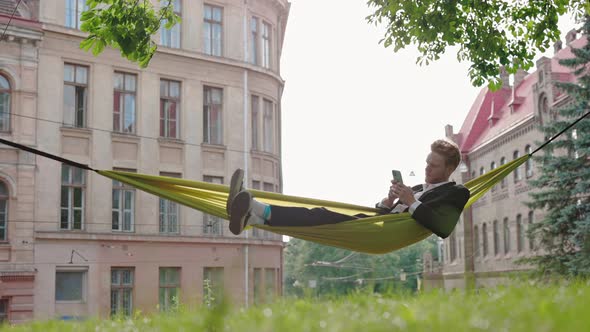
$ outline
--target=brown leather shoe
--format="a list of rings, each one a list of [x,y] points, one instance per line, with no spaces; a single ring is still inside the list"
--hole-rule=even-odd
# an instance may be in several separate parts
[[[229,228],[232,233],[236,235],[242,234],[241,233],[247,224],[250,215],[251,209],[252,196],[249,192],[245,191],[240,191],[235,197],[230,208],[230,223]]]
[[[243,190],[243,184],[244,170],[239,168],[233,172],[230,182],[230,187],[226,204],[226,211],[229,216],[230,214],[231,206],[233,201],[235,197],[239,192]]]

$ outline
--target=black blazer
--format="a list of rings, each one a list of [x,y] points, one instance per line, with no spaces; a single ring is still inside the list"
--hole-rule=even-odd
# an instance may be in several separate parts
[[[421,203],[415,211],[412,216],[419,224],[428,229],[441,238],[447,238],[453,231],[466,204],[470,197],[470,193],[468,189],[462,185],[458,185],[454,182],[450,182],[437,187],[425,193],[418,199]],[[412,188],[415,192],[422,191],[422,184]],[[383,213],[390,213],[397,204],[391,209],[383,209]],[[407,207],[404,212],[408,211]]]

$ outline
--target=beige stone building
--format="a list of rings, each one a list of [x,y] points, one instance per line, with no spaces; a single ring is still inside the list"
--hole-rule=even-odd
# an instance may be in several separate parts
[[[536,70],[531,73],[520,71],[514,75],[511,85],[508,75],[503,75],[504,86],[495,93],[484,87],[470,109],[459,132],[455,133],[451,125],[446,127],[446,136],[456,142],[461,148],[463,163],[453,175],[455,182],[463,183],[501,165],[531,152],[546,138],[538,126],[555,119],[557,109],[567,103],[569,98],[556,87],[555,82],[575,81],[575,76],[570,73],[570,69],[560,65],[558,60],[573,57],[570,46],[577,47],[585,40],[578,37],[573,29],[566,37],[566,47],[562,49],[562,43],[558,41],[554,46],[553,58],[542,57],[536,63]],[[524,203],[531,200],[529,194],[532,189],[528,182],[539,175],[533,161],[529,160],[502,181],[464,212],[453,234],[440,243],[439,254],[443,261],[434,262],[428,255],[424,260],[425,288],[440,287],[447,289],[465,288],[467,282],[476,287],[487,287],[509,282],[510,275],[527,269],[527,266],[515,263],[518,259],[537,254],[540,249],[527,235],[529,225],[543,218],[543,212],[530,210]]]
[[[85,8],[85,0],[22,1],[0,44],[0,137],[101,169],[113,169],[227,184],[234,168],[246,168],[248,187],[281,192],[281,98],[284,82],[280,75],[280,57],[290,5],[287,0],[173,0],[175,10],[183,22],[170,30],[162,29],[153,39],[160,45],[148,68],[142,70],[110,48],[97,57],[78,48],[86,34],[80,31],[79,13]],[[2,145],[0,156],[0,319],[12,322],[51,318],[71,319],[141,311],[167,310],[179,302],[199,306],[210,292],[227,294],[231,300],[242,304],[266,301],[281,294],[283,243],[280,235],[253,230],[236,237],[228,231],[226,222],[88,172]],[[17,1],[0,0],[0,29],[5,26]]]

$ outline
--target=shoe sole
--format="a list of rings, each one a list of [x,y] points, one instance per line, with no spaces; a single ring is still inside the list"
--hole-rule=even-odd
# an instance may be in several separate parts
[[[231,232],[235,235],[241,234],[245,226],[247,217],[250,210],[250,205],[251,195],[247,192],[240,192],[235,198],[233,203],[231,207],[230,216],[230,223],[229,228]]]
[[[226,211],[229,216],[233,200],[238,193],[243,189],[243,183],[244,171],[241,169],[237,169],[233,174],[231,179],[230,182],[230,187],[226,204]]]

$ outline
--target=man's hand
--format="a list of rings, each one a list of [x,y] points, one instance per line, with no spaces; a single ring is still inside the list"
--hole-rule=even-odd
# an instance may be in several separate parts
[[[392,185],[390,189],[390,197],[392,194],[398,197],[399,197],[400,202],[407,206],[411,206],[416,200],[413,193],[413,190],[409,187],[397,182],[393,181],[392,180]]]

